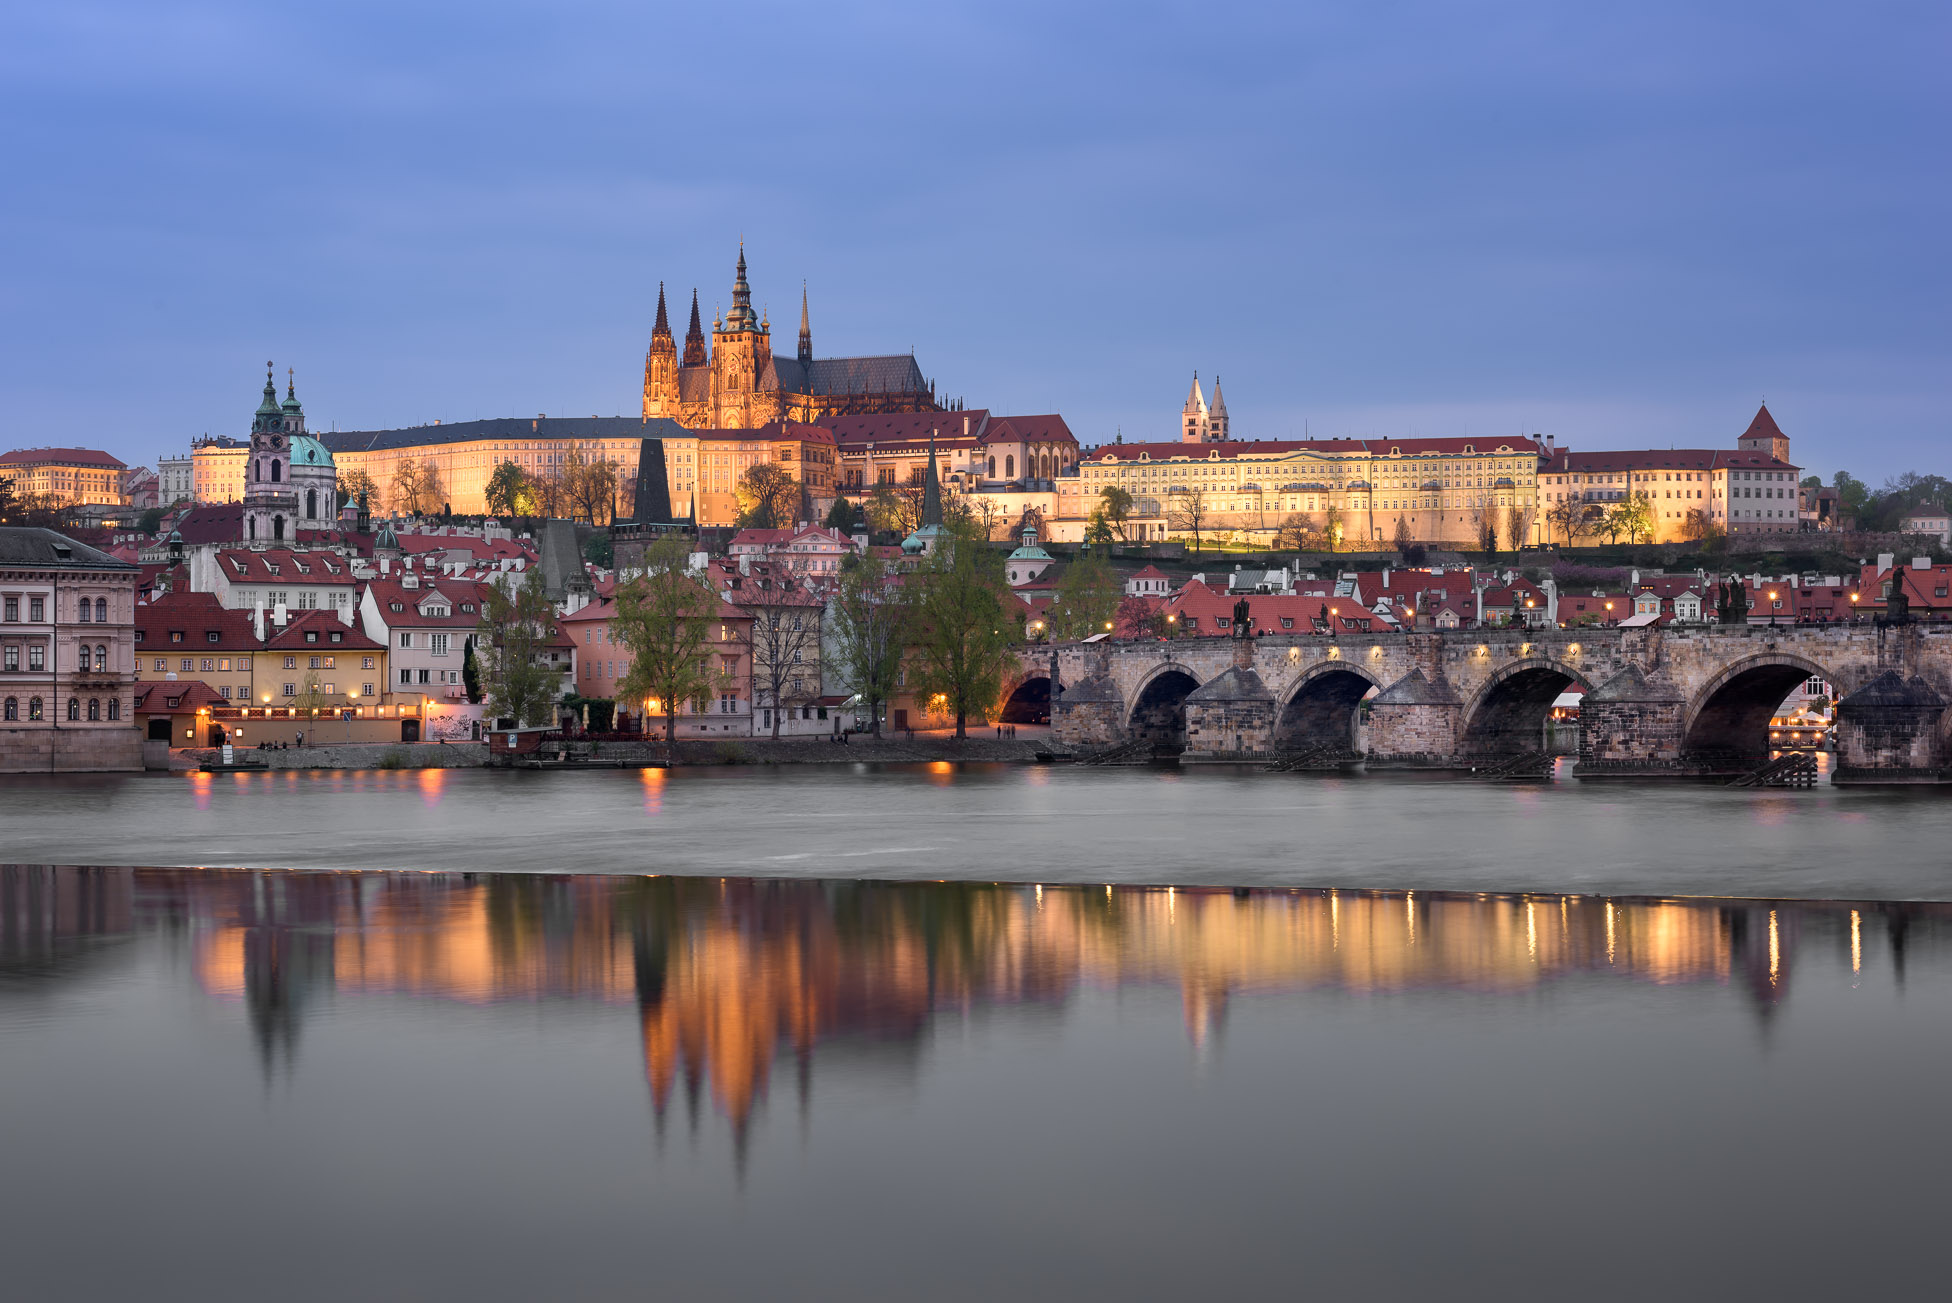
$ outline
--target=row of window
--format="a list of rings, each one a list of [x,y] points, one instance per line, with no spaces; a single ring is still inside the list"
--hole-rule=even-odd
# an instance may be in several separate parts
[[[46,670],[46,647],[41,644],[31,644],[26,649],[27,670],[37,672]],[[4,659],[0,659],[0,666],[11,672],[18,672],[21,667],[21,647],[17,644],[8,644],[4,649]]]
[[[457,683],[461,681],[459,671],[419,669],[401,668],[399,672],[399,683],[403,685],[438,683]]]
[[[6,721],[19,721],[21,717],[21,704],[18,697],[6,697],[0,712]],[[85,719],[90,722],[101,722],[104,717],[104,706],[101,698],[89,698],[85,705]],[[26,719],[31,722],[43,721],[45,717],[43,698],[37,696],[28,698]],[[80,699],[72,697],[67,702],[66,717],[69,722],[82,722],[84,706]],[[121,717],[121,701],[111,697],[106,704],[106,720],[119,721]]]
[[[32,623],[45,623],[46,598],[38,596],[28,597],[28,620]],[[21,621],[21,599],[17,596],[5,596],[3,611],[5,621],[12,623]]]

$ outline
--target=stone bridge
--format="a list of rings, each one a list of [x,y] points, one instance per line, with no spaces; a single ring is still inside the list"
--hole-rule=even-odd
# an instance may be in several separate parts
[[[1952,776],[1946,702],[1952,699],[1952,626],[1896,625],[1472,630],[1107,642],[1026,647],[1004,695],[1003,719],[1024,719],[1048,712],[1059,743],[1083,749],[1138,741],[1189,760],[1266,760],[1293,751],[1360,759],[1372,767],[1468,769],[1542,749],[1545,724],[1553,699],[1571,686],[1585,692],[1580,717],[1579,776],[1713,775],[1747,772],[1769,757],[1769,718],[1801,680],[1822,677],[1840,693],[1835,782],[1938,782]],[[1366,699],[1368,726],[1356,725]]]

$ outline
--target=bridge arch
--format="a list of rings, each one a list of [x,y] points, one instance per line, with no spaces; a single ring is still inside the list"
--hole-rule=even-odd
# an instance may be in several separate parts
[[[1471,755],[1504,755],[1543,750],[1544,726],[1554,700],[1569,687],[1576,686],[1589,693],[1593,686],[1578,668],[1552,657],[1526,656],[1499,669],[1483,685],[1463,711],[1463,750]]]
[[[1769,749],[1769,720],[1788,695],[1803,680],[1819,676],[1843,687],[1832,672],[1804,657],[1784,652],[1769,652],[1744,658],[1724,667],[1688,702],[1683,731],[1682,755],[1703,759],[1722,757],[1753,759],[1766,756]]]
[[[1176,754],[1184,750],[1186,742],[1186,698],[1200,683],[1197,673],[1187,666],[1168,660],[1148,672],[1138,685],[1127,722],[1127,736],[1133,740],[1150,742],[1155,750]]]
[[[1364,667],[1339,660],[1320,663],[1308,669],[1297,680],[1281,704],[1275,725],[1274,744],[1280,750],[1296,750],[1321,745],[1334,745],[1353,751],[1357,708],[1363,697],[1384,684]]]
[[[1052,683],[1048,673],[1026,673],[1001,694],[1001,705],[996,719],[1003,723],[1047,724],[1051,722]]]

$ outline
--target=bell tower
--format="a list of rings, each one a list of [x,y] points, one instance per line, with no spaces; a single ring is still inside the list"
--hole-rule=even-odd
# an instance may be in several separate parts
[[[751,305],[746,263],[741,243],[737,265],[732,307],[714,328],[711,359],[712,424],[720,428],[749,428],[767,417],[755,418],[758,386],[762,370],[771,357],[769,324],[759,320]]]

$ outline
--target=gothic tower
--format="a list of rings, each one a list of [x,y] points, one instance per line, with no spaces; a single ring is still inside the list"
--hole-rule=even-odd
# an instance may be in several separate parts
[[[758,410],[762,402],[757,393],[761,374],[772,358],[769,325],[759,320],[752,307],[745,259],[741,243],[731,306],[721,325],[715,324],[710,365],[713,424],[722,428],[751,428],[774,418],[774,412]]]
[[[1229,438],[1229,427],[1226,406],[1222,395],[1220,383],[1216,374],[1213,401],[1209,417],[1209,442],[1226,442]]]
[[[698,294],[694,287],[689,326],[681,366],[688,368],[706,366],[708,359],[701,324]]]
[[[803,367],[809,365],[813,359],[806,288],[803,281],[803,293],[802,312],[798,342],[797,359]]]
[[[646,356],[641,414],[646,418],[677,415],[679,396],[676,347],[668,321],[664,286],[661,281],[653,336]]]

